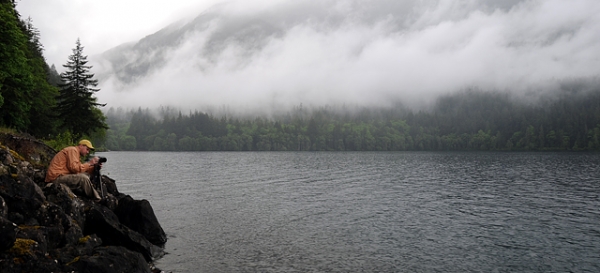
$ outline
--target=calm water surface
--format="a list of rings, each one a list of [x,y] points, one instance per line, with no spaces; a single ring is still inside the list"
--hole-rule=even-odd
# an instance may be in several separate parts
[[[485,153],[273,152],[203,152],[195,153],[143,152],[107,152],[98,154],[109,158],[102,172],[116,180],[119,190],[136,198],[149,200],[169,239],[166,246],[167,255],[155,262],[162,270],[176,272],[600,272],[600,154],[536,153]]]

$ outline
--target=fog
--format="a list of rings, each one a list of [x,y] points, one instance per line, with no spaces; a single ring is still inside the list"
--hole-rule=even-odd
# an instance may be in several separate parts
[[[595,0],[499,1],[404,1],[390,0],[372,1],[334,0],[306,1],[279,0],[275,1],[234,1],[220,4],[198,13],[204,20],[202,26],[185,32],[184,40],[143,53],[132,51],[128,65],[150,64],[150,68],[129,82],[114,76],[119,67],[97,56],[90,56],[93,71],[101,75],[98,96],[100,103],[108,103],[107,107],[146,107],[173,106],[183,109],[204,109],[223,106],[241,111],[262,109],[283,109],[302,104],[316,106],[330,105],[387,106],[400,102],[412,107],[428,105],[441,95],[468,89],[500,91],[525,96],[556,90],[566,81],[598,79],[600,69],[600,2]],[[195,18],[188,18],[170,27],[179,30]]]

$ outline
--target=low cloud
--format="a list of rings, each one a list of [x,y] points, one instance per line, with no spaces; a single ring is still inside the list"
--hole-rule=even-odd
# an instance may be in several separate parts
[[[132,82],[124,82],[114,77],[103,77],[98,95],[100,101],[114,107],[144,107],[173,106],[185,109],[200,109],[210,106],[226,106],[242,109],[289,107],[295,105],[388,105],[400,101],[416,107],[429,103],[440,95],[470,88],[501,91],[522,94],[556,89],[564,80],[597,78],[600,70],[600,2],[594,0],[554,1],[504,1],[498,6],[492,1],[377,1],[368,2],[347,0],[299,1],[281,1],[252,5],[245,1],[224,4],[206,12],[204,26],[187,32],[184,41],[162,51],[163,61]],[[132,59],[131,65],[145,58],[151,64],[155,54]],[[105,74],[108,64],[97,64]]]

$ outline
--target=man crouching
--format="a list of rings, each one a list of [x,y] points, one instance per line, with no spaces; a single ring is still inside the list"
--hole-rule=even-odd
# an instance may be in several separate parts
[[[93,172],[95,164],[98,164],[99,157],[93,157],[89,162],[81,164],[80,158],[88,155],[94,148],[89,140],[84,140],[79,141],[78,146],[70,146],[63,149],[55,155],[51,161],[45,177],[45,183],[59,183],[68,186],[71,190],[75,190],[83,192],[91,199],[97,202],[101,201],[101,198],[96,190],[94,189],[89,176]]]

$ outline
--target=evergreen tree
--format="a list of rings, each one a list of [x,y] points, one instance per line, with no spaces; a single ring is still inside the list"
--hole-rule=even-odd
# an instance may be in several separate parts
[[[31,107],[31,102],[34,83],[28,60],[28,41],[20,26],[19,14],[14,10],[14,1],[1,1],[0,4],[0,125],[22,130],[26,130],[30,123],[29,114]]]
[[[93,79],[94,75],[90,73],[91,66],[87,65],[87,56],[83,55],[83,47],[77,38],[76,46],[73,50],[73,54],[69,56],[68,63],[62,66],[67,70],[60,75],[64,84],[60,84],[60,93],[57,99],[57,104],[56,111],[63,124],[63,128],[71,132],[75,139],[77,139],[84,135],[89,135],[97,131],[103,131],[109,128],[105,122],[105,116],[97,109],[106,105],[104,104],[99,104],[93,94],[99,91],[99,89],[92,88],[98,85],[98,80]]]
[[[55,65],[53,64],[49,67],[48,76],[48,82],[52,85],[57,87],[61,85],[62,83],[61,77],[60,76],[56,69]]]
[[[29,48],[28,55],[30,69],[32,74],[33,84],[34,84],[30,99],[31,107],[29,113],[30,124],[27,131],[35,136],[46,136],[55,134],[57,122],[52,110],[56,103],[56,97],[58,94],[58,88],[49,83],[50,75],[51,71],[43,56],[43,47],[40,41],[40,33],[33,25],[31,18],[28,18],[25,22],[21,22],[24,33],[28,36],[28,44]]]

